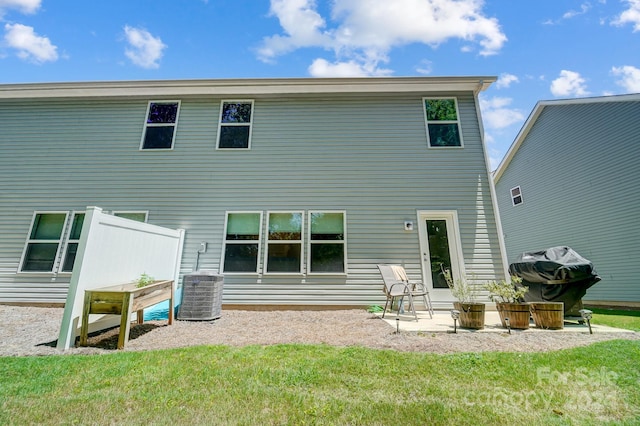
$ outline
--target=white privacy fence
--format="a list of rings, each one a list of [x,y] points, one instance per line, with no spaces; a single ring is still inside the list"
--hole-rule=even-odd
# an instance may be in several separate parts
[[[184,238],[184,230],[175,230],[135,221],[103,213],[99,207],[88,207],[86,212],[66,302],[57,345],[57,349],[68,349],[74,342],[79,333],[85,290],[107,286],[132,282],[144,273],[158,280],[174,280],[174,287],[178,281]],[[95,331],[119,325],[121,318],[113,316],[92,316],[89,331]]]

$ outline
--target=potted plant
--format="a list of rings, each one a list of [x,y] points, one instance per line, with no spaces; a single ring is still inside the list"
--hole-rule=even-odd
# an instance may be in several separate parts
[[[489,291],[489,296],[491,300],[495,302],[501,321],[503,327],[508,327],[516,329],[528,329],[530,320],[530,309],[529,304],[523,301],[523,296],[528,292],[529,288],[521,285],[522,279],[513,275],[510,281],[503,280],[497,281],[491,281],[485,284],[485,289]]]
[[[459,320],[460,327],[479,330],[484,328],[485,320],[485,304],[478,301],[479,292],[478,285],[476,285],[465,278],[458,280],[452,278],[450,270],[443,270],[444,276],[453,296],[456,300],[453,307],[460,312]]]

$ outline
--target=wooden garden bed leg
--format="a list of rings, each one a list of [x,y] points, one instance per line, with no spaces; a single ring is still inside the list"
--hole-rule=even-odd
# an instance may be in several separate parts
[[[121,315],[120,333],[119,335],[117,348],[122,349],[124,348],[129,338],[130,328],[130,316],[131,308],[134,296],[132,293],[125,293],[123,296]]]
[[[84,304],[82,317],[80,339],[80,343],[79,341],[80,346],[87,346],[88,334],[89,323],[89,319],[91,300],[91,293],[85,291],[84,300]]]
[[[175,304],[174,299],[175,301],[175,292],[173,282],[171,284],[171,289],[169,302],[168,321],[168,325],[172,325],[173,323]]]

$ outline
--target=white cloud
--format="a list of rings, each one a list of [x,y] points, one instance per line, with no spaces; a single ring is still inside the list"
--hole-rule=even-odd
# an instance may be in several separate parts
[[[269,62],[279,56],[300,48],[315,47],[333,50],[339,63],[357,62],[364,65],[377,61],[386,62],[390,50],[395,47],[418,43],[435,47],[451,39],[459,39],[466,42],[464,49],[475,48],[483,56],[496,54],[507,40],[496,19],[487,17],[482,12],[484,0],[393,0],[336,0],[331,3],[331,22],[336,23],[328,28],[327,21],[318,10],[315,0],[271,0],[271,14],[279,19],[284,34],[266,37],[258,50],[259,59]]]
[[[482,117],[485,129],[484,139],[487,145],[488,152],[490,163],[492,170],[497,167],[512,139],[511,133],[513,132],[516,125],[521,126],[525,119],[525,114],[520,110],[511,106],[513,99],[506,97],[496,97],[488,98],[482,93],[479,98]]]
[[[309,72],[311,76],[316,77],[360,77],[368,75],[361,65],[354,61],[330,63],[326,60],[320,58],[315,60],[309,67]]]
[[[506,40],[506,36],[502,33],[496,19],[483,16],[481,12],[483,1],[475,0],[460,0],[456,1],[436,0],[426,2],[422,0],[337,0],[334,4],[333,13],[336,18],[343,18],[342,23],[337,30],[336,40],[347,46],[388,48],[395,45],[401,45],[416,42],[434,46],[453,38],[476,42],[482,47],[480,54],[487,55],[495,53],[500,49]]]
[[[286,35],[275,35],[264,39],[262,47],[258,51],[259,57],[268,62],[275,57],[289,52],[298,48],[329,45],[331,41],[330,37],[321,31],[325,26],[325,20],[314,10],[316,6],[314,0],[271,0],[270,15],[277,17]]]
[[[488,149],[488,153],[490,165],[490,169],[492,170],[496,170],[502,160],[504,156],[505,152],[496,148],[490,146]],[[487,141],[487,144],[494,143],[491,141]]]
[[[615,82],[626,90],[631,93],[640,93],[640,69],[632,66],[623,66],[621,67],[612,67],[611,72],[614,76],[622,77]]]
[[[432,61],[426,60],[422,60],[418,66],[416,68],[416,72],[423,75],[427,75],[432,73],[432,68],[433,64]]]
[[[515,108],[509,108],[512,102],[512,98],[500,97],[487,98],[481,97],[480,100],[480,105],[484,124],[489,129],[502,129],[523,121],[525,117],[521,111]]]
[[[499,89],[505,88],[509,88],[510,87],[512,83],[518,83],[519,81],[518,77],[512,74],[506,73],[501,73],[496,83],[496,87]]]
[[[167,46],[163,43],[159,37],[154,37],[146,30],[139,28],[135,28],[125,25],[124,30],[127,41],[129,45],[125,50],[125,54],[134,64],[144,68],[159,68],[158,62],[163,55],[163,51]]]
[[[5,24],[5,34],[4,39],[7,46],[17,50],[17,55],[22,59],[34,62],[38,64],[49,61],[54,61],[58,59],[57,47],[46,37],[40,36],[35,33],[33,27],[27,26],[20,24]]]
[[[586,81],[579,73],[572,71],[562,70],[559,77],[552,81],[550,88],[551,93],[556,97],[563,96],[585,96],[590,93],[586,90]]]
[[[564,20],[568,20],[576,17],[577,16],[587,14],[592,7],[591,2],[585,2],[580,5],[580,9],[578,10],[573,9],[569,10],[563,14],[560,18],[556,19],[546,19],[541,25],[557,25],[561,24]],[[607,2],[600,0],[599,3],[604,4]]]
[[[584,14],[588,12],[591,8],[591,7],[590,3],[586,2],[586,3],[581,4],[580,9],[579,11],[574,10],[570,10],[567,12],[563,14],[562,18],[565,19],[570,19],[576,16]]]
[[[386,76],[392,74],[391,70],[378,68],[377,64],[369,63],[361,63],[355,60],[352,60],[344,62],[339,62],[329,63],[326,59],[318,58],[309,66],[308,70],[310,75],[314,77],[355,77],[378,76]]]
[[[25,14],[34,13],[40,6],[41,0],[0,0],[0,19],[5,14],[7,10],[12,9],[17,10],[22,13],[27,13]]]
[[[624,10],[612,23],[613,25],[620,26],[630,23],[634,26],[633,32],[640,31],[640,0],[626,0],[628,4],[628,9]]]

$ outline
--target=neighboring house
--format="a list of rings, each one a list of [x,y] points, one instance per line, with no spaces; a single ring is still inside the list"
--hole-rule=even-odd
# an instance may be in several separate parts
[[[509,262],[522,252],[540,250],[555,246],[569,246],[583,256],[592,261],[602,281],[589,289],[584,299],[589,301],[618,302],[629,305],[640,302],[640,287],[636,257],[640,250],[640,94],[566,100],[542,101],[537,104],[505,157],[494,174],[499,207]]]
[[[377,263],[403,264],[412,280],[424,279],[434,289],[432,297],[448,307],[451,297],[440,274],[441,266],[452,268],[455,276],[472,273],[483,279],[504,278],[506,269],[478,105],[478,94],[496,80],[492,77],[325,79],[267,79],[69,83],[0,85],[0,303],[64,303],[86,206],[91,206],[153,224],[186,230],[181,275],[204,268],[224,273],[224,302],[226,306],[251,304],[284,305],[365,306],[385,302]]]

